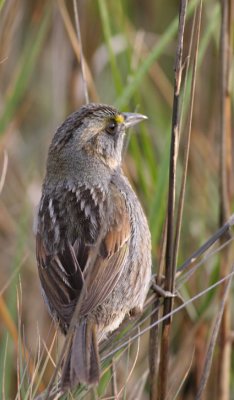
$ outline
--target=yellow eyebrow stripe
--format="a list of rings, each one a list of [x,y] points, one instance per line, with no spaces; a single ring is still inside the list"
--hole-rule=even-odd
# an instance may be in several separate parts
[[[115,116],[115,121],[118,123],[123,123],[124,121],[124,117],[121,115],[119,114]]]

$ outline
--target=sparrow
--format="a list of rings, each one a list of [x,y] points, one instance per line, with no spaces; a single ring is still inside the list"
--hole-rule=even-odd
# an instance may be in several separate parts
[[[67,334],[77,303],[82,292],[79,316],[76,322],[70,346],[62,365],[61,388],[65,390],[73,387],[79,383],[88,384],[97,384],[100,378],[100,367],[99,344],[111,332],[118,328],[125,317],[142,311],[151,280],[151,239],[147,220],[140,203],[121,167],[122,161],[122,152],[126,130],[148,117],[140,114],[120,112],[112,106],[101,104],[89,103],[70,115],[56,131],[49,149],[45,176],[37,215],[36,230],[36,255],[42,292],[52,318],[57,322],[63,333]]]

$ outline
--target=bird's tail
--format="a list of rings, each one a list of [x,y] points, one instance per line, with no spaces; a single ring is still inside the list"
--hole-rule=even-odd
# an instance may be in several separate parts
[[[70,348],[64,361],[61,380],[61,388],[65,390],[74,387],[79,383],[90,384],[94,384],[98,383],[100,376],[100,364],[96,328],[97,328],[95,324],[86,320],[82,320],[77,326],[71,344]]]

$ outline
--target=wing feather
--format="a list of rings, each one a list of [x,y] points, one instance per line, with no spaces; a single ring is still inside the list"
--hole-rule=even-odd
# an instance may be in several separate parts
[[[85,221],[85,230],[83,235],[79,235],[75,234],[71,241],[67,239],[65,234],[65,245],[63,242],[62,252],[58,245],[58,250],[51,253],[47,250],[45,238],[46,232],[40,231],[40,223],[36,239],[37,247],[36,251],[40,278],[42,286],[44,292],[52,314],[57,316],[63,329],[66,330],[63,326],[69,324],[75,305],[79,298],[84,282],[86,286],[86,294],[81,307],[81,314],[85,315],[91,312],[94,308],[103,303],[113,290],[121,276],[122,271],[125,266],[129,250],[129,242],[131,234],[130,220],[124,196],[113,184],[111,184],[107,199],[103,198],[103,208],[105,217],[101,222],[100,227],[100,231],[103,237],[97,237],[96,243],[89,243],[90,234],[93,230],[93,223],[94,217],[91,212],[92,208],[92,204],[86,204],[81,195],[78,199],[77,193],[81,193],[82,190],[70,191],[76,198],[77,206],[79,210],[78,220],[73,222],[76,226],[75,232],[78,232],[77,227]],[[94,197],[97,198],[95,191],[90,192],[90,198]],[[89,197],[86,190],[86,194],[85,198],[87,203]],[[98,225],[95,219],[95,230]],[[71,220],[68,215],[68,220]]]

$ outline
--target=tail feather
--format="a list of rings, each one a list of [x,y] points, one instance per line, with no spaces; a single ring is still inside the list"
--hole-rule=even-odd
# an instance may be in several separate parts
[[[94,323],[84,320],[77,326],[72,342],[71,346],[64,362],[63,367],[61,382],[62,389],[72,388],[79,383],[89,384],[93,384],[98,383],[100,376],[100,364],[98,348],[96,329],[96,325]]]

